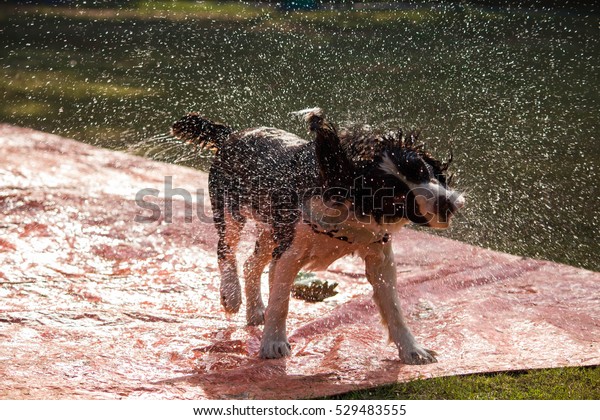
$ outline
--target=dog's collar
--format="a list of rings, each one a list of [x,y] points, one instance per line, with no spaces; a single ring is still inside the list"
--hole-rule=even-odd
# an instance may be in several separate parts
[[[352,244],[356,241],[351,239],[347,236],[342,234],[339,229],[333,229],[329,230],[321,228],[320,226],[314,223],[309,220],[302,220],[310,226],[314,233],[327,235],[332,238],[340,240]],[[376,239],[368,243],[372,244],[379,243],[383,244],[388,242],[390,238],[390,233],[386,232],[381,235],[377,235]]]
[[[391,236],[389,227],[383,226],[375,222],[372,217],[366,215],[362,217],[356,214],[351,202],[347,201],[342,203],[336,202],[331,202],[325,203],[320,196],[315,196],[304,202],[302,207],[303,213],[303,220],[315,233],[322,234],[352,244],[360,244],[365,245],[388,242]],[[345,215],[342,221],[341,215]],[[391,228],[395,230],[397,226]]]

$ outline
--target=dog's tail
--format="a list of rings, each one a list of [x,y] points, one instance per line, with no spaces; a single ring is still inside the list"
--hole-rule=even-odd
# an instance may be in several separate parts
[[[189,113],[174,123],[171,128],[171,135],[188,143],[194,144],[202,149],[207,149],[215,151],[219,149],[225,141],[234,130],[230,127],[221,123],[212,121],[196,113]]]

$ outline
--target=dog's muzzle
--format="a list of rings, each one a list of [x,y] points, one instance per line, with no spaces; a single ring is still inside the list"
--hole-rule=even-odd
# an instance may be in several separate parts
[[[450,197],[446,199],[447,203],[446,206],[447,206],[449,215],[453,215],[454,214],[463,207],[464,207],[465,201],[464,195],[456,192],[453,192]]]
[[[437,197],[436,203],[434,207],[435,209],[435,217],[427,224],[430,226],[436,228],[445,228],[449,226],[450,220],[465,204],[465,200],[464,195],[457,192],[448,192],[447,195]]]

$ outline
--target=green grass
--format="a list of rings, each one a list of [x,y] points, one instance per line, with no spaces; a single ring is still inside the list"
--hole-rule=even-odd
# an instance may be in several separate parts
[[[153,94],[149,89],[121,85],[116,81],[110,80],[106,82],[99,82],[86,79],[82,80],[79,76],[65,71],[29,71],[5,70],[5,78],[0,80],[0,89],[10,91],[15,94],[28,94],[32,92],[36,92],[42,95],[59,95],[64,98],[70,100],[76,100],[85,96],[100,96],[110,98],[118,98],[136,96],[145,96]]]
[[[89,8],[81,5],[71,6],[21,6],[14,10],[54,16],[61,16],[76,19],[102,20],[107,19],[117,20],[122,19],[163,19],[176,21],[189,19],[219,21],[246,21],[259,18],[273,25],[277,25],[293,23],[300,24],[312,24],[339,29],[356,29],[367,26],[372,27],[383,26],[391,24],[416,24],[438,20],[442,18],[444,14],[425,7],[406,10],[365,11],[347,10],[323,10],[301,11],[290,13],[269,6],[236,2],[205,1],[201,2],[177,1],[137,1],[120,8]]]
[[[60,16],[83,20],[120,20],[129,19],[152,20],[156,19],[178,21],[192,19],[218,21],[244,21],[264,16],[270,9],[263,6],[233,2],[223,3],[216,1],[193,2],[185,1],[137,1],[120,8],[97,8],[78,5],[70,6],[19,6],[16,10],[21,12],[25,11],[52,16]],[[0,13],[0,18],[4,17]]]
[[[436,12],[426,8],[419,8],[408,10],[373,11],[331,10],[322,10],[302,12],[297,12],[288,15],[276,14],[272,17],[300,23],[307,23],[318,24],[321,28],[326,27],[341,29],[357,29],[367,27],[373,28],[379,26],[385,26],[391,23],[395,25],[417,24],[426,22],[430,23],[443,17],[442,13]]]
[[[158,13],[165,13],[176,16],[183,15],[190,17],[207,18],[214,18],[239,19],[243,20],[257,17],[265,13],[264,7],[253,6],[239,2],[231,2],[223,3],[215,1],[194,2],[184,1],[139,1],[134,8],[138,13],[152,16]]]
[[[576,367],[557,369],[548,369],[455,376],[421,380],[364,390],[356,391],[334,397],[338,399],[393,399],[410,400],[414,399],[429,400],[437,399],[460,400],[470,400],[489,399],[512,400],[530,399],[535,400],[575,400],[600,399],[600,366],[592,367]]]

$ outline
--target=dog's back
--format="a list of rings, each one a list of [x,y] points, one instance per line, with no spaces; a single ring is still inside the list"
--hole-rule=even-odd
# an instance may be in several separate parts
[[[290,209],[298,207],[298,192],[316,185],[318,172],[316,170],[314,147],[307,141],[291,133],[278,129],[266,127],[258,127],[233,133],[219,147],[210,170],[209,179],[211,190],[211,199],[224,200],[225,207],[235,218],[251,217],[265,223],[278,222],[275,218],[282,216],[276,211],[280,205]],[[222,210],[213,208],[218,212]]]

